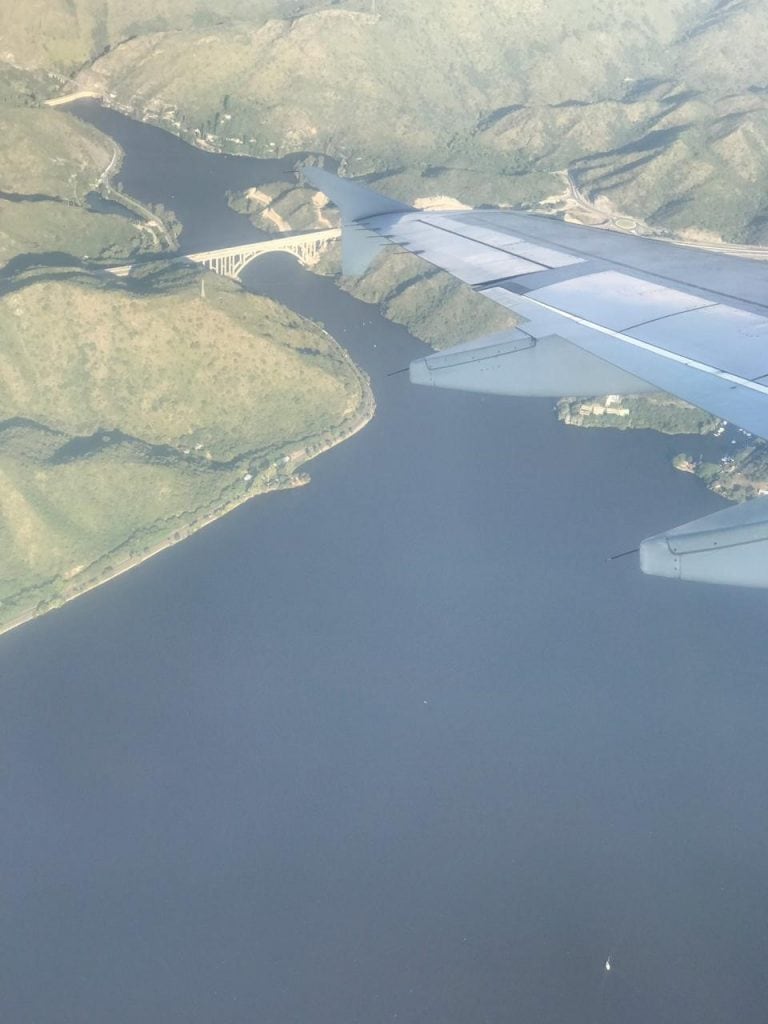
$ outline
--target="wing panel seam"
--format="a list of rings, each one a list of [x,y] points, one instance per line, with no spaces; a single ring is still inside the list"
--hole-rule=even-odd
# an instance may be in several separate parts
[[[659,347],[643,340],[634,338],[619,331],[600,325],[580,316],[553,307],[528,295],[522,298],[522,302],[527,302],[556,315],[582,326],[624,342],[631,346],[648,352],[672,362],[692,368],[762,395],[768,395],[768,386],[759,384],[751,380],[699,361]]]
[[[698,306],[663,314],[657,317],[623,328],[624,331],[632,331],[661,321],[679,316],[682,316],[708,308],[712,308],[722,304],[715,302],[709,302]]]
[[[465,235],[458,231],[418,218],[416,222],[432,229],[443,232],[457,238],[498,252],[508,257],[520,259],[530,263],[542,270],[547,270],[554,269],[528,256],[521,256],[500,246]],[[539,242],[538,245],[542,248],[548,248],[544,243]],[[523,275],[508,275],[509,278]]]
[[[691,294],[690,289],[725,300],[724,304],[728,305],[730,300],[736,303],[736,308],[746,308],[759,309],[768,312],[768,304],[697,284],[674,277],[643,270],[625,261],[603,256],[588,256],[562,241],[553,242],[532,235],[515,225],[514,236],[524,241],[571,255],[581,260],[592,259],[602,264],[606,269],[612,267],[620,268],[643,281],[650,279],[675,285]],[[496,247],[434,225],[420,218],[414,218],[417,223],[453,234],[467,241],[490,248]],[[686,248],[685,243],[669,242],[662,239],[653,238],[648,240],[662,246],[670,245],[682,250]],[[371,229],[394,240],[388,233],[372,225]],[[507,255],[516,255],[503,249],[498,249]],[[378,215],[374,215],[364,220],[374,220]],[[395,243],[406,247],[401,240]],[[609,233],[621,235],[621,231]]]

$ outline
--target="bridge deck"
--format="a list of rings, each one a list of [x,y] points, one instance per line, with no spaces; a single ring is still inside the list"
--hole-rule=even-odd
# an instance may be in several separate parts
[[[227,276],[236,277],[246,264],[258,256],[270,252],[285,252],[300,254],[319,246],[327,245],[341,237],[341,228],[332,228],[319,231],[282,235],[270,239],[213,250],[188,254],[175,254],[171,259],[181,261],[189,261],[208,265],[217,272],[225,272]],[[119,277],[127,276],[133,268],[132,264],[108,268],[107,272]]]
[[[289,251],[293,248],[300,248],[308,244],[328,242],[338,239],[341,235],[341,229],[337,228],[298,234],[286,234],[267,240],[186,255],[184,258],[199,262],[209,259],[255,254],[271,251]]]

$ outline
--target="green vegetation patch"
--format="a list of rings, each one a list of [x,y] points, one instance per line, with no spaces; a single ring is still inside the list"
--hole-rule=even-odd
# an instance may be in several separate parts
[[[730,242],[759,242],[764,235],[764,223],[768,207],[765,199],[768,188],[768,113],[762,96],[730,97],[715,102],[671,96],[663,117],[641,122],[642,136],[626,147],[576,160],[571,170],[579,186],[589,194],[606,196],[614,208],[636,215],[657,227],[680,233],[699,228]]]
[[[563,171],[569,168],[586,197],[662,229],[683,232],[699,229],[729,240],[759,242],[768,237],[768,160],[764,60],[768,39],[768,24],[760,0],[717,4],[654,0],[640,8],[630,0],[574,0],[568,3],[447,0],[339,0],[333,3],[310,0],[286,7],[275,4],[220,5],[214,25],[182,14],[167,20],[177,0],[161,0],[156,21],[137,19],[138,31],[84,68],[76,80],[81,87],[112,95],[120,105],[208,149],[265,156],[310,152],[335,156],[346,174],[387,173],[382,189],[398,197],[444,194],[472,205],[534,204],[564,190]],[[280,196],[272,211],[304,227],[303,212],[289,209],[288,196]],[[82,19],[97,0],[70,0]]]
[[[305,321],[268,299],[253,296],[212,276],[206,282],[206,297],[188,290],[160,297],[156,302],[125,290],[103,293],[86,286],[51,282],[33,285],[7,296],[0,306],[0,336],[4,339],[0,361],[0,407],[4,417],[25,417],[71,434],[88,435],[101,428],[114,428],[154,444],[190,445],[201,442],[216,460],[227,460],[244,451],[271,446],[275,436],[301,439],[323,429],[329,414],[341,418],[350,398],[337,379],[344,366],[334,342]]]
[[[118,165],[121,153],[115,143],[96,129],[59,110],[51,108],[9,107],[0,106],[0,131],[3,141],[3,159],[0,165],[0,192],[28,195],[33,194],[60,198],[79,203],[85,194],[96,187],[101,176],[111,164]]]
[[[636,396],[609,396],[585,399],[563,398],[557,404],[558,419],[569,425],[590,428],[651,429],[670,435],[714,435],[720,438],[726,427],[722,420],[674,396],[662,392]],[[714,492],[731,501],[743,501],[768,494],[768,443],[747,437],[749,443],[733,448],[728,444],[725,453],[717,462],[684,453],[676,455],[672,461],[676,469],[696,475]]]
[[[716,463],[684,454],[677,456],[674,461],[676,468],[693,473],[705,482],[712,491],[729,500],[739,502],[749,500],[756,497],[768,495],[768,444],[762,441],[755,441],[731,455],[725,455]]]
[[[109,180],[121,166],[123,152],[110,138],[61,109],[0,104],[0,130],[3,136],[4,156],[0,170],[0,266],[7,265],[17,257],[38,254],[51,254],[108,262],[122,262],[146,252],[175,249],[180,226],[171,212],[151,209],[109,188]],[[98,213],[88,208],[89,194],[98,190],[126,207],[125,216],[115,212]]]
[[[264,23],[263,9],[234,23],[225,19],[204,34],[189,29],[158,38],[144,35],[113,50],[95,63],[95,74],[82,76],[83,83],[103,82],[124,101],[159,113],[177,111],[183,128],[262,152],[311,150],[364,159],[354,170],[412,166],[441,154],[453,165],[488,161],[489,152],[473,134],[478,125],[511,105],[537,101],[554,105],[574,99],[589,103],[607,92],[620,93],[626,75],[659,75],[667,62],[664,46],[688,25],[686,2],[652,3],[647,19],[638,19],[631,0],[614,0],[609,4],[585,0],[553,6],[526,2],[511,6],[503,0],[468,5],[464,0],[384,0],[376,11],[364,0],[346,0],[333,4],[303,4],[302,18],[291,11]]]
[[[67,73],[75,72],[85,63],[107,50],[136,35],[188,27],[209,28],[224,18],[240,17],[244,6],[242,0],[217,0],[215,6],[208,0],[60,0],[26,0],[22,3],[0,5],[0,35],[3,51],[10,52],[9,59],[21,64]],[[248,0],[248,14],[253,18],[273,16],[281,5],[279,0]]]
[[[232,209],[249,217],[254,226],[261,230],[277,234],[287,231],[309,231],[340,227],[340,216],[338,210],[330,205],[326,197],[311,188],[297,187],[294,183],[274,182],[229,195],[228,202]]]
[[[0,199],[0,266],[21,254],[46,253],[65,253],[79,259],[90,259],[118,263],[146,252],[154,252],[157,242],[156,234],[139,222],[116,214],[95,214],[81,207],[54,201],[17,202]]]
[[[21,106],[30,106],[35,105],[57,94],[60,88],[60,81],[52,74],[46,71],[22,68],[0,60],[0,105]]]

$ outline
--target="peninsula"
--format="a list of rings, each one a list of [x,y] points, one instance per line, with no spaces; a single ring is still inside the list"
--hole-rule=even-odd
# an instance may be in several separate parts
[[[147,296],[132,278],[107,282],[78,272],[28,284],[0,298],[0,324],[5,342],[0,357],[0,546],[0,631],[69,600],[200,528],[254,495],[307,482],[300,470],[309,459],[360,430],[374,413],[374,400],[366,377],[325,331],[268,299],[250,295],[226,279],[172,266],[153,270],[155,290]]]

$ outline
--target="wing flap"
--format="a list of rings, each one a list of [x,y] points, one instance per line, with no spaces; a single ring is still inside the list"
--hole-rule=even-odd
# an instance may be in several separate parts
[[[645,540],[640,545],[640,564],[644,573],[689,581],[766,588],[768,584],[768,498],[763,497],[719,511]]]
[[[627,331],[632,337],[653,343],[678,354],[700,360],[743,378],[753,380],[768,376],[768,319],[733,307],[716,304],[669,317],[654,323]]]
[[[536,336],[555,335],[573,343],[595,356],[663,390],[678,396],[761,437],[768,437],[768,386],[725,371],[708,363],[673,352],[658,345],[583,319],[575,315],[550,308],[529,295],[519,296],[499,286],[482,291],[486,296],[530,320],[524,327]]]
[[[468,284],[476,285],[537,272],[545,269],[542,264],[507,251],[445,230],[421,219],[418,215],[394,219],[391,228],[384,233],[388,239]],[[369,224],[376,229],[381,226],[382,218],[377,218]]]
[[[479,243],[485,247],[517,255],[538,264],[539,269],[553,269],[582,262],[582,257],[567,253],[529,241],[519,236],[502,231],[483,223],[475,224],[465,213],[460,217],[436,214],[419,216],[419,221],[425,228],[432,229],[431,237],[435,239],[434,228],[458,238]]]
[[[602,270],[586,276],[572,278],[528,292],[540,301],[553,308],[565,311],[618,330],[627,330],[639,325],[707,305],[701,298],[657,283],[612,270]]]

